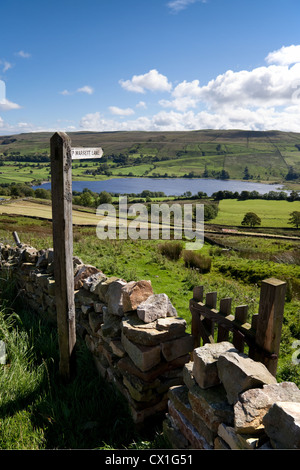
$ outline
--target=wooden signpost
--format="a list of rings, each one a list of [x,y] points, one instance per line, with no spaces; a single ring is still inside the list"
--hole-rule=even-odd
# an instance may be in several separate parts
[[[60,354],[59,372],[63,380],[68,381],[74,374],[75,370],[75,353],[76,335],[75,312],[74,285],[73,252],[72,202],[72,152],[75,158],[101,158],[103,153],[101,148],[95,149],[71,149],[71,141],[67,134],[60,132],[56,132],[52,137],[50,141],[51,157],[51,182],[53,238],[55,290],[57,317],[58,334]]]
[[[59,371],[62,378],[67,381],[70,379],[74,371],[74,359],[76,338],[75,319],[74,282],[73,257],[72,205],[72,169],[71,142],[68,136],[64,133],[59,132],[53,135],[50,142],[51,154],[51,176],[52,210],[53,240],[54,258],[55,293],[56,303],[58,334],[60,357]]]
[[[102,148],[88,148],[81,147],[77,148],[72,148],[71,150],[72,156],[72,160],[77,159],[97,159],[102,157],[103,156],[103,152]]]

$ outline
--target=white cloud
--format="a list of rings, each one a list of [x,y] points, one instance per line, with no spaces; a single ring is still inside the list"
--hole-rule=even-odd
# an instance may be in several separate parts
[[[20,109],[21,107],[17,104],[10,101],[5,98],[5,99],[0,101],[0,110],[5,111],[16,109]]]
[[[199,85],[199,80],[195,80],[191,82],[184,81],[178,84],[175,88],[172,93],[173,100],[162,100],[159,102],[161,106],[166,107],[172,107],[180,111],[185,111],[190,108],[195,108],[198,102],[201,98],[201,89]]]
[[[169,92],[172,88],[172,84],[168,82],[167,77],[161,74],[156,70],[152,68],[148,73],[141,75],[135,75],[129,80],[120,80],[119,82],[123,88],[129,91],[139,93],[145,93],[147,90],[155,92]]]
[[[1,60],[3,61],[0,61],[0,64],[2,67],[3,74],[4,73],[10,69],[12,68],[12,64],[9,62],[5,60]]]
[[[16,55],[22,58],[30,58],[31,56],[31,54],[23,51],[24,50],[21,50],[17,52]]]
[[[251,109],[244,107],[227,107],[225,113],[223,109],[213,111],[205,110],[197,112],[191,110],[182,112],[172,110],[168,111],[164,110],[157,113],[150,117],[143,116],[136,119],[130,119],[120,122],[116,120],[108,120],[98,112],[96,113],[88,114],[81,119],[79,126],[81,130],[105,132],[106,131],[187,131],[202,129],[232,129],[253,130],[260,131],[273,129],[290,132],[299,132],[300,126],[300,118],[299,107],[295,105],[281,110],[274,107],[260,107],[255,109]]]
[[[112,114],[120,116],[127,116],[131,115],[135,113],[133,109],[129,108],[127,108],[125,109],[114,106],[110,106],[109,109]]]
[[[77,89],[77,90],[78,93],[82,93],[93,94],[94,91],[92,87],[88,86],[84,86],[82,87]]]
[[[271,65],[267,67],[260,67],[249,71],[245,70],[234,72],[229,70],[210,81],[202,87],[197,79],[191,82],[184,81],[176,86],[171,95],[172,100],[161,100],[159,105],[182,111],[195,107],[201,104],[212,108],[227,107],[238,107],[243,106],[252,108],[257,107],[288,106],[295,103],[295,97],[298,93],[300,86],[300,62],[290,67],[282,65]]]
[[[289,65],[295,64],[300,62],[300,45],[293,45],[286,47],[284,46],[280,49],[272,52],[268,54],[266,58],[266,62],[270,64]]]
[[[79,93],[85,93],[90,95],[94,93],[94,89],[91,87],[86,85],[80,88],[79,88],[74,92],[72,92],[66,89],[60,92],[59,93],[65,96],[74,95],[72,94]]]
[[[185,9],[192,4],[196,3],[200,1],[202,2],[200,3],[206,3],[206,0],[172,0],[167,3],[167,5],[173,13],[177,13]]]
[[[272,106],[285,106],[292,102],[295,90],[299,84],[300,76],[300,64],[296,64],[292,67],[272,65],[268,67],[261,67],[248,71],[243,70],[239,72],[228,71],[224,74],[220,75],[215,79],[210,81],[207,85],[199,89],[199,98],[205,102],[215,106],[221,106],[230,104],[237,106],[243,105],[252,107],[259,106],[267,107]]]
[[[138,108],[142,108],[146,109],[147,107],[146,103],[144,101],[140,101],[136,106]]]

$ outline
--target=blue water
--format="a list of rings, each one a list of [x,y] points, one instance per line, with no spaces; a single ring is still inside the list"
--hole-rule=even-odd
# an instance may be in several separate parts
[[[99,194],[102,190],[111,193],[128,194],[132,193],[139,194],[144,190],[157,191],[162,191],[168,196],[174,195],[177,196],[189,191],[194,195],[201,191],[210,196],[215,192],[222,190],[226,190],[234,192],[251,191],[256,191],[262,195],[271,191],[282,191],[282,185],[273,185],[249,182],[247,181],[237,181],[229,180],[229,181],[213,179],[165,178],[160,179],[156,178],[117,178],[101,181],[73,181],[71,190],[81,192],[86,188]],[[51,189],[51,183],[43,183],[42,185],[33,187],[34,189],[38,188]]]

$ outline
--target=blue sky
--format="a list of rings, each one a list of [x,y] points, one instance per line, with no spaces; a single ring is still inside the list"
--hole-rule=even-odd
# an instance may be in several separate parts
[[[273,129],[300,132],[300,33],[299,28],[300,0],[63,0],[2,0],[0,7],[1,26],[0,57],[0,135],[36,131],[77,131],[154,130],[163,131],[205,129],[249,129],[258,130]]]

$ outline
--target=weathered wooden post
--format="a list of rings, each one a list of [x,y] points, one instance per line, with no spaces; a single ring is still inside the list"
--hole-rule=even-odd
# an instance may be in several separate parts
[[[281,333],[283,320],[286,286],[287,283],[273,278],[262,281],[258,318],[256,330],[256,344],[269,354],[269,356],[262,354],[258,351],[255,355],[257,360],[263,362],[271,373],[275,376],[277,370],[278,356],[280,347]]]
[[[52,136],[50,143],[51,153],[51,176],[52,210],[53,238],[54,260],[55,294],[56,300],[57,320],[60,357],[59,371],[63,380],[69,381],[73,374],[75,363],[74,359],[76,339],[75,312],[74,287],[73,256],[72,206],[72,165],[71,142],[66,133],[58,132]]]

